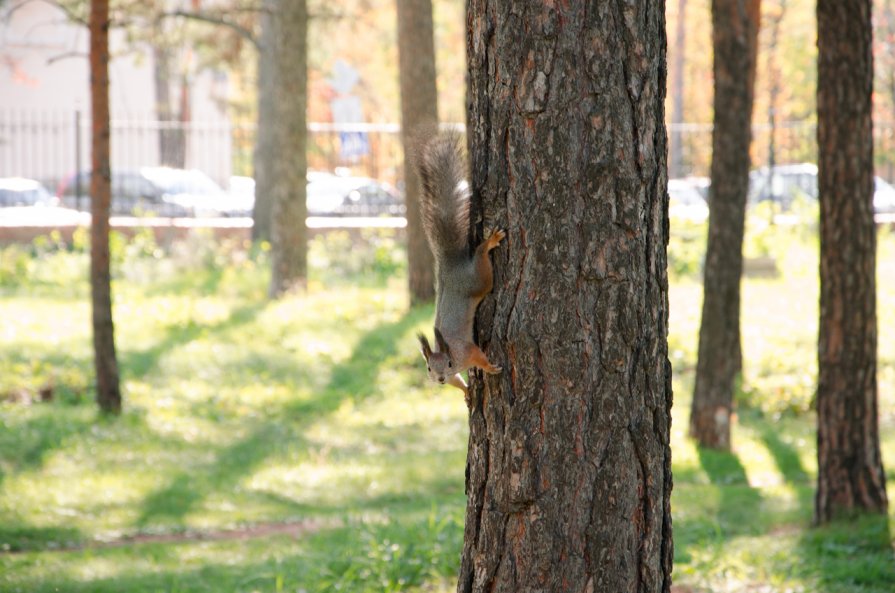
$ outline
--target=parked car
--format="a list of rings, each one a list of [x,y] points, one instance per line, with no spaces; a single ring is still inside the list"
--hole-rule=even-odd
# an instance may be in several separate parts
[[[31,179],[16,177],[0,178],[0,207],[31,206],[56,206],[59,202],[40,182]]]
[[[688,178],[668,180],[669,208],[669,217],[695,221],[702,221],[708,218],[709,210],[705,199],[699,189],[701,185]]]
[[[895,214],[895,187],[879,177],[874,178],[875,185],[873,203],[875,213],[882,214]]]
[[[777,203],[785,210],[789,209],[796,198],[802,197],[817,201],[819,195],[817,166],[810,163],[774,166],[773,170],[766,167],[750,172],[749,204],[754,204],[768,199]],[[895,213],[895,187],[876,175],[874,182],[873,206],[876,213]]]
[[[252,216],[255,199],[255,179],[245,176],[231,176],[229,180],[229,197],[233,207],[229,215],[236,216]]]
[[[244,215],[243,203],[235,200],[207,175],[200,170],[189,170],[166,167],[143,167],[137,170],[112,170],[112,190],[111,215],[145,214],[172,217]],[[62,182],[57,190],[57,194],[65,206],[86,210],[90,208],[89,188],[91,172],[81,172],[80,177],[80,199],[78,195],[76,176],[72,174]]]
[[[174,217],[190,216],[192,212],[180,205],[166,200],[164,190],[139,170],[113,170],[111,180],[111,198],[110,211],[111,215],[128,216],[143,213]],[[76,175],[72,173],[57,186],[57,196],[65,207],[89,211],[91,206],[90,190],[91,172],[84,171]]]
[[[397,191],[389,185],[366,177],[343,176],[317,172],[312,172],[308,174],[307,197],[308,214],[314,216],[378,216],[382,215],[403,216],[406,210],[403,200]]]
[[[139,172],[162,191],[162,201],[181,207],[191,215],[201,217],[216,216],[245,215],[244,205],[235,200],[204,172],[196,169],[189,170],[166,167],[142,167]]]
[[[772,167],[763,167],[749,172],[749,182],[748,205],[755,205],[761,202],[769,201],[779,205],[784,210],[789,210],[796,199],[800,197],[805,197],[816,200],[818,195],[817,166],[810,163],[778,165]]]

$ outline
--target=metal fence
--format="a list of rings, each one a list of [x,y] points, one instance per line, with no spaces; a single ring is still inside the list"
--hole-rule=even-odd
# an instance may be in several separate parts
[[[208,122],[163,122],[144,118],[114,119],[111,123],[112,168],[121,171],[162,166],[201,170],[226,190],[230,185],[232,176],[251,176],[255,129],[252,123]],[[23,110],[0,111],[0,178],[21,177],[39,180],[53,194],[74,178],[75,171],[87,171],[90,167],[90,122],[86,115],[75,112],[39,112]],[[403,176],[400,128],[395,124],[337,125],[312,122],[309,126],[308,165],[313,170],[332,172],[340,168],[353,175],[371,177],[400,187]],[[768,164],[773,141],[775,163],[817,162],[816,125],[805,122],[788,122],[772,130],[766,124],[753,127],[752,166],[756,168]],[[669,126],[669,137],[680,135],[681,154],[679,171],[670,171],[670,177],[708,176],[711,156],[711,124],[680,124]],[[876,174],[890,181],[895,180],[895,124],[877,123],[874,131],[875,139]]]
[[[816,136],[817,131],[816,124],[811,122],[798,121],[780,123],[774,129],[768,124],[753,125],[750,153],[753,168],[768,166],[772,160],[775,165],[803,163],[817,163],[818,154]],[[671,140],[674,134],[680,134],[681,155],[679,170],[669,170],[669,177],[708,176],[711,162],[712,124],[691,124],[685,123],[668,125],[669,146],[673,145]],[[876,174],[890,182],[895,181],[895,124],[884,122],[874,124],[874,154]],[[674,161],[669,157],[669,163]]]

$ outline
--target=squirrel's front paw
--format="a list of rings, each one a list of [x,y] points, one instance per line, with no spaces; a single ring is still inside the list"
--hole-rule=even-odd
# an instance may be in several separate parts
[[[490,365],[489,367],[482,369],[488,374],[500,374],[502,371],[502,366],[496,365]]]
[[[497,247],[500,242],[506,237],[506,233],[503,229],[497,228],[490,232],[486,241],[489,250]]]

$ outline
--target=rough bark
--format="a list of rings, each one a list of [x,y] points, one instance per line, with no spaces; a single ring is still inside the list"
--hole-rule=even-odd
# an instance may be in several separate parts
[[[89,17],[92,127],[91,222],[91,258],[90,273],[92,300],[92,315],[95,371],[96,375],[97,403],[102,411],[108,413],[119,413],[122,405],[119,384],[119,375],[115,348],[111,293],[109,235],[109,217],[111,193],[109,88],[108,63],[109,59],[108,34],[110,25],[108,0],[91,0]]]
[[[671,89],[672,99],[672,124],[682,125],[684,117],[684,70],[686,63],[686,12],[687,0],[678,0],[675,31],[675,48]],[[676,178],[684,176],[682,152],[683,148],[682,131],[678,128],[674,128],[671,134],[669,155],[670,153],[669,175]]]
[[[760,0],[712,0],[714,63],[714,123],[712,145],[710,212],[707,249],[704,270],[704,297],[699,339],[697,368],[690,420],[690,435],[704,446],[723,449],[730,448],[730,425],[736,376],[741,369],[740,326],[740,282],[742,271],[742,249],[750,159],[749,154],[760,7]]]
[[[269,241],[271,237],[271,168],[274,157],[273,145],[275,132],[275,121],[274,108],[275,104],[274,59],[273,49],[275,42],[272,15],[273,2],[266,0],[265,7],[271,9],[260,13],[260,36],[258,44],[257,67],[257,125],[253,163],[255,186],[255,200],[253,211],[252,239]]]
[[[405,155],[412,155],[414,132],[423,126],[433,127],[438,121],[435,54],[431,0],[397,0],[400,92],[401,96],[402,138]],[[419,202],[420,196],[420,183],[410,158],[405,158],[404,171],[407,227],[409,286],[411,305],[432,301],[434,297],[434,263],[421,223]]]
[[[271,220],[272,273],[270,295],[275,297],[293,289],[305,287],[307,275],[306,183],[307,171],[306,143],[307,138],[307,8],[305,0],[277,0],[272,19],[276,44],[273,58],[275,65],[275,120],[274,147],[272,156],[270,188],[272,201]]]
[[[861,509],[885,514],[887,507],[886,487],[879,446],[876,373],[877,345],[875,235],[872,201],[873,185],[871,9],[870,0],[845,3],[835,0],[819,0],[817,7],[818,37],[818,127],[821,260],[820,267],[819,373],[817,399],[818,421],[818,484],[815,519],[824,523],[837,515]]]
[[[670,506],[671,472],[669,441],[671,393],[667,343],[667,183],[664,105],[666,72],[664,2],[616,3],[526,3],[492,0],[471,0],[467,5],[468,106],[473,201],[472,234],[479,242],[486,227],[505,227],[508,239],[491,254],[495,264],[494,291],[478,309],[478,339],[491,361],[505,369],[499,376],[472,376],[465,532],[458,591],[519,593],[539,591],[669,591],[672,554]]]

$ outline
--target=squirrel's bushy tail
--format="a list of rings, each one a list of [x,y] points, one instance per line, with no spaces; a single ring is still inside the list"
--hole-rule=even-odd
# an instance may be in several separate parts
[[[465,180],[466,168],[459,135],[455,133],[430,133],[420,140],[417,161],[422,190],[420,200],[422,224],[437,262],[447,258],[467,256],[470,202],[468,185]]]

